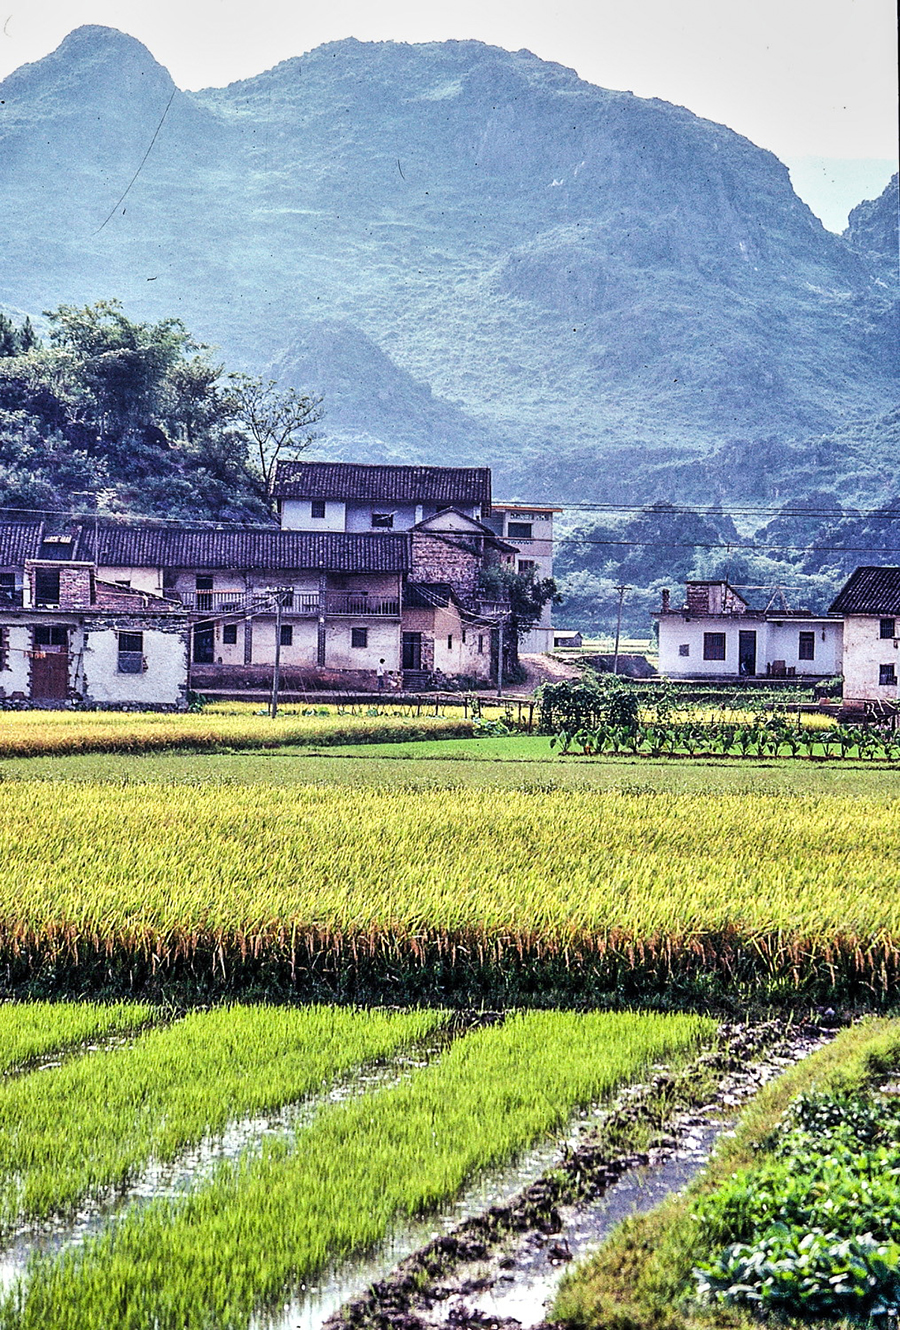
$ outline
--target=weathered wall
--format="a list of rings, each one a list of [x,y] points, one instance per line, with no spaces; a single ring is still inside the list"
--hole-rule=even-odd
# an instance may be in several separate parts
[[[880,639],[880,617],[851,615],[844,618],[843,653],[844,701],[861,701],[892,700],[900,696],[897,683],[880,684],[879,679],[881,665],[894,665],[894,674],[900,678],[900,638]],[[900,628],[900,620],[896,620],[896,627]]]
[[[355,621],[349,620],[330,620],[326,622],[326,636],[325,667],[330,669],[375,670],[381,657],[385,658],[385,671],[398,671],[400,667],[400,622],[395,620],[362,619]],[[351,647],[351,627],[367,628],[369,641],[364,649]]]
[[[178,706],[186,700],[188,653],[186,629],[181,625],[164,627],[150,620],[124,616],[113,624],[95,620],[85,620],[82,684],[85,701]],[[120,673],[118,666],[118,631],[143,633],[146,670],[139,674]]]
[[[445,540],[420,532],[413,532],[411,540],[411,563],[410,580],[418,582],[449,583],[464,602],[473,599],[477,581],[480,561],[475,554],[450,540]]]

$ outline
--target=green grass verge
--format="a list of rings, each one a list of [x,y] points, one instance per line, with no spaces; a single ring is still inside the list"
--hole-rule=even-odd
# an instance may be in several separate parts
[[[440,1012],[362,1012],[328,1007],[278,1008],[261,1006],[224,1008],[189,1015],[162,1030],[151,1030],[126,1047],[102,1050],[54,1068],[0,1084],[0,1230],[74,1208],[83,1198],[126,1183],[151,1159],[166,1162],[207,1134],[222,1130],[229,1121],[295,1101],[362,1062],[380,1058],[431,1031],[443,1018]]]
[[[766,1086],[742,1115],[734,1136],[723,1138],[709,1167],[684,1194],[671,1198],[647,1214],[623,1222],[594,1257],[567,1273],[548,1318],[576,1330],[698,1330],[759,1324],[737,1309],[699,1307],[690,1299],[694,1288],[693,1269],[709,1255],[694,1215],[698,1196],[711,1194],[738,1170],[755,1166],[793,1098],[811,1089],[850,1092],[863,1088],[900,1064],[900,1020],[866,1020],[841,1033],[838,1038]]]
[[[900,771],[852,762],[817,762],[778,760],[612,758],[586,759],[558,757],[549,750],[547,738],[520,736],[507,739],[445,740],[424,742],[339,746],[317,753],[288,744],[277,749],[220,753],[173,751],[135,754],[91,753],[0,760],[0,780],[108,781],[118,784],[150,782],[198,784],[323,785],[429,789],[476,788],[525,791],[536,795],[557,790],[693,793],[838,794],[879,800],[890,794],[900,795]]]
[[[24,1067],[35,1061],[57,1053],[67,1052],[94,1039],[136,1030],[153,1019],[154,1009],[145,1003],[126,1002],[104,1005],[88,1002],[36,1002],[20,1003],[8,1002],[0,1005],[0,1073]]]
[[[602,1098],[661,1059],[686,1057],[715,1032],[711,1022],[688,1016],[528,1013],[460,1039],[439,1059],[399,1085],[322,1111],[312,1125],[220,1170],[213,1181],[182,1200],[153,1203],[130,1214],[82,1249],[33,1262],[27,1284],[12,1294],[0,1312],[3,1329],[140,1330],[246,1329],[256,1308],[277,1303],[291,1286],[312,1276],[330,1262],[374,1244],[400,1217],[417,1215],[452,1197],[477,1170],[503,1161],[561,1126],[577,1106]]]

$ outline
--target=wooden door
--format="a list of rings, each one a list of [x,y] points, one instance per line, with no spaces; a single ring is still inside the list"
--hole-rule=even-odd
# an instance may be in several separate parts
[[[44,650],[38,648],[32,659],[31,686],[32,698],[40,700],[64,700],[68,697],[69,651],[51,648]]]

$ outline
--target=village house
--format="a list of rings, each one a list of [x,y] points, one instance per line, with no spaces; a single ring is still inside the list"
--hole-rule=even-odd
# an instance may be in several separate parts
[[[554,546],[553,523],[555,514],[563,510],[553,507],[492,501],[490,515],[484,519],[487,525],[517,550],[515,569],[521,573],[530,573],[539,581],[552,578]],[[520,645],[522,652],[543,653],[553,650],[555,644],[552,620],[552,604],[549,600],[543,607],[540,618],[525,636]]]
[[[856,569],[830,606],[830,614],[840,615],[843,629],[843,700],[845,705],[895,701],[898,697],[898,673],[900,669],[900,568],[887,566],[863,566]]]
[[[467,518],[483,526],[482,535],[495,536],[505,547],[503,563],[515,572],[532,574],[538,581],[553,577],[553,520],[558,508],[518,503],[499,503],[491,497],[491,471],[487,468],[371,465],[348,463],[288,461],[277,465],[274,492],[282,529],[374,532],[427,530],[439,535],[442,524],[456,532],[458,519]],[[553,649],[552,608],[550,601],[542,608],[541,617],[519,645],[525,652],[543,652]],[[477,536],[474,525],[468,535]]]
[[[668,591],[663,592],[661,611],[654,615],[659,627],[659,673],[671,678],[721,680],[763,677],[820,679],[840,673],[842,662],[842,623],[828,614],[818,615],[771,604],[762,609],[752,609],[739,591],[724,581],[688,581],[684,605],[673,609]]]
[[[99,577],[94,561],[80,557],[78,531],[48,532],[44,523],[0,523],[0,701],[11,703],[117,705],[181,709],[187,705],[189,617],[183,608],[155,594],[118,586]]]
[[[188,689],[208,693],[261,691],[269,686],[277,654],[285,689],[334,688],[349,690],[488,683],[497,679],[501,650],[506,661],[515,658],[516,644],[502,587],[486,600],[481,577],[484,569],[527,567],[519,548],[491,526],[490,471],[486,468],[383,467],[336,463],[283,463],[277,470],[275,486],[282,527],[97,520],[66,523],[0,523],[0,696],[22,700],[84,701],[183,705]],[[177,641],[167,673],[160,659]]]

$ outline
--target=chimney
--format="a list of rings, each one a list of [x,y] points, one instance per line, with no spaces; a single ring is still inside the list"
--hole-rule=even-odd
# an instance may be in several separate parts
[[[662,597],[662,604],[661,609],[662,613],[668,613],[670,610],[670,591],[668,588],[664,588],[661,593]]]

